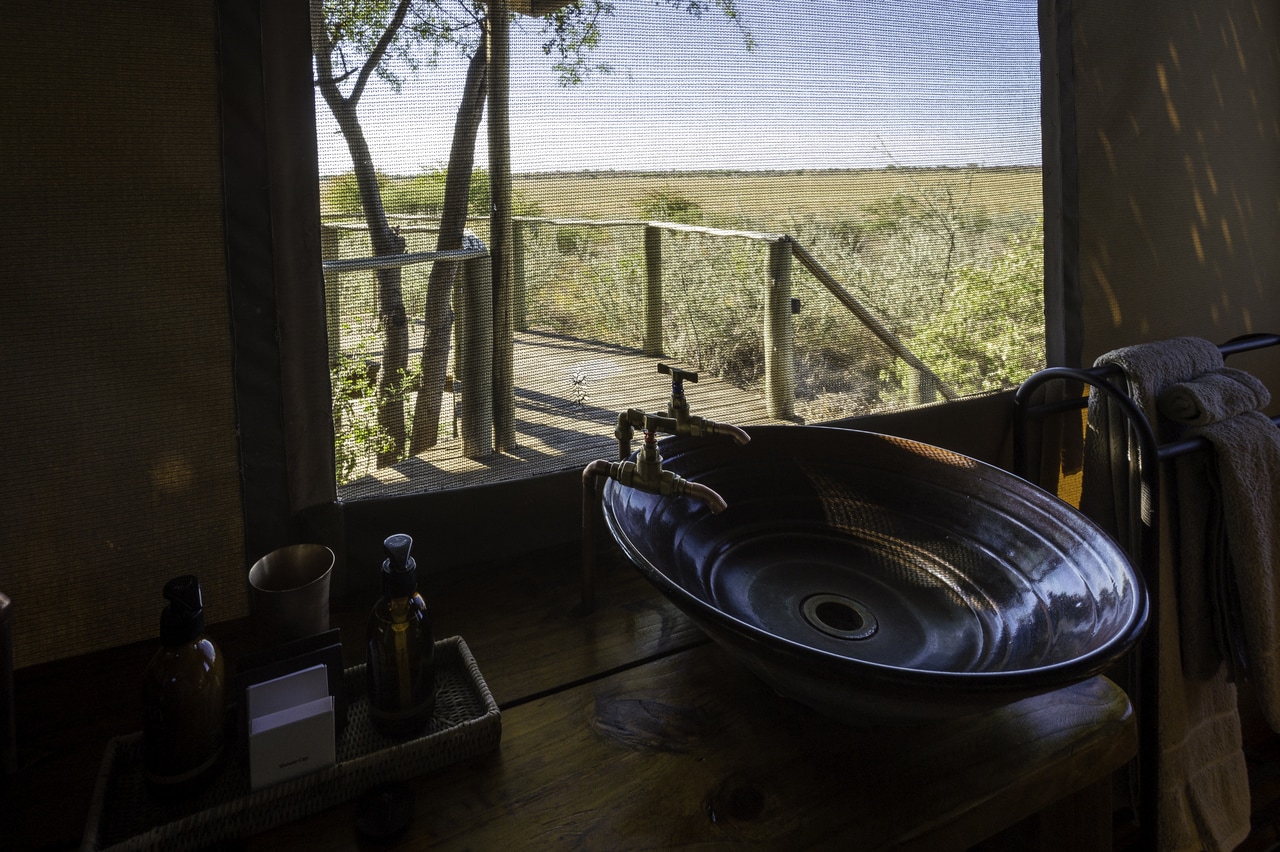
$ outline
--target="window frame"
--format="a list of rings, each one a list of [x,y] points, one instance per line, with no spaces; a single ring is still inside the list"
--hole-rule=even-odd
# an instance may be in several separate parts
[[[581,533],[581,475],[575,470],[492,485],[397,497],[338,501],[334,475],[333,429],[321,256],[319,187],[308,1],[217,0],[220,27],[228,267],[233,321],[233,349],[243,482],[247,559],[294,540],[319,541],[339,554],[333,583],[336,595],[367,592],[374,582],[384,535],[404,531],[423,541],[433,564],[450,565],[508,557],[576,539]],[[1074,159],[1069,79],[1058,69],[1070,67],[1070,0],[1039,0],[1046,256],[1046,356],[1050,365],[1067,364],[1079,346],[1078,329],[1064,318],[1080,315],[1073,264],[1074,241],[1062,235],[1072,227],[1073,170],[1058,167]],[[888,414],[853,418],[830,424],[892,433],[940,445],[996,464],[1009,463],[1012,391]]]

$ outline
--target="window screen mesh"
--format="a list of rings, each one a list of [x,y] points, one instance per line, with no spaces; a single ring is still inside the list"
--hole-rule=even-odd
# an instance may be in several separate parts
[[[625,3],[599,19],[599,41],[577,83],[563,86],[556,48],[541,19],[518,15],[511,30],[510,71],[515,448],[467,459],[459,431],[466,395],[492,392],[460,382],[459,359],[476,357],[456,323],[435,446],[399,441],[396,424],[411,436],[418,397],[441,386],[419,376],[431,262],[403,266],[400,285],[408,328],[406,371],[390,375],[375,272],[327,272],[339,487],[342,497],[435,490],[571,468],[616,452],[612,434],[618,411],[665,409],[671,386],[655,367],[662,361],[699,372],[686,391],[695,414],[736,423],[819,422],[1011,387],[1043,364],[1043,284],[1038,43],[1034,2],[769,3],[746,0],[733,19],[712,8],[695,17],[677,3]],[[461,53],[442,46],[437,64],[412,72],[391,61],[399,89],[374,82],[361,97],[359,117],[378,172],[381,201],[410,254],[436,249],[447,165],[473,37]],[[327,260],[375,254],[347,142],[323,97],[316,97]],[[480,124],[467,230],[490,244],[487,125]],[[458,32],[478,32],[462,5],[441,4]]]

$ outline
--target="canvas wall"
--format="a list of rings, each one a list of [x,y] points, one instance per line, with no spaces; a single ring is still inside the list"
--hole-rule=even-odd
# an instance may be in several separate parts
[[[1080,255],[1085,363],[1118,346],[1179,335],[1194,335],[1220,342],[1238,334],[1280,331],[1280,123],[1280,5],[1262,0],[1218,0],[1212,3],[1160,0],[1072,0],[1075,106],[1077,126]],[[1280,354],[1248,362],[1274,388],[1280,388]]]

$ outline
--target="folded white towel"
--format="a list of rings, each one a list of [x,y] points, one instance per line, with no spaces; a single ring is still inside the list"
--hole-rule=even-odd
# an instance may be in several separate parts
[[[1264,715],[1272,729],[1280,732],[1280,583],[1274,575],[1280,564],[1280,430],[1258,409],[1270,403],[1270,394],[1260,380],[1247,372],[1225,368],[1168,388],[1160,397],[1160,409],[1174,421],[1189,425],[1185,436],[1203,436],[1214,446],[1208,479],[1218,499],[1207,509],[1219,517],[1211,520],[1225,537],[1224,559],[1210,560],[1204,597],[1211,606],[1217,649],[1233,669],[1243,664],[1243,674],[1254,684]]]
[[[1161,755],[1159,810],[1156,816],[1159,849],[1166,850],[1228,850],[1243,842],[1249,832],[1250,793],[1240,734],[1235,685],[1227,681],[1224,665],[1205,680],[1184,678],[1179,637],[1178,573],[1187,570],[1202,571],[1205,543],[1203,524],[1209,487],[1200,479],[1198,488],[1184,488],[1171,476],[1161,477],[1160,519],[1151,518],[1151,495],[1139,494],[1133,479],[1138,448],[1131,445],[1128,420],[1102,393],[1094,391],[1090,398],[1085,452],[1086,460],[1081,509],[1128,547],[1134,546],[1132,523],[1135,509],[1160,532],[1158,565],[1143,568],[1159,572],[1158,620],[1147,629],[1157,631],[1160,639],[1158,723]],[[1223,365],[1220,350],[1207,340],[1185,337],[1117,350],[1099,358],[1095,366],[1114,365],[1123,369],[1127,393],[1148,419],[1160,444],[1172,439],[1173,424],[1158,418],[1157,398],[1167,387],[1220,369]],[[1156,459],[1142,459],[1144,465],[1160,464]]]
[[[1221,492],[1223,484],[1218,469],[1223,464],[1267,464],[1266,454],[1252,460],[1230,433],[1244,424],[1220,427],[1216,425],[1268,405],[1271,394],[1257,376],[1225,366],[1188,381],[1171,385],[1159,394],[1158,405],[1162,414],[1183,429],[1179,437],[1203,436],[1222,446],[1213,453],[1196,453],[1180,456],[1175,463],[1181,503],[1203,506],[1204,552],[1183,552],[1183,565],[1204,566],[1204,570],[1179,571],[1180,636],[1185,674],[1190,678],[1209,679],[1225,661],[1232,682],[1246,675],[1247,661],[1240,599],[1232,565],[1230,529],[1240,521],[1238,515],[1229,522]],[[1234,535],[1237,548],[1246,548],[1242,530]],[[1276,437],[1275,429],[1261,430],[1262,438]],[[1207,485],[1218,499],[1205,501]],[[1264,495],[1272,489],[1263,487]]]

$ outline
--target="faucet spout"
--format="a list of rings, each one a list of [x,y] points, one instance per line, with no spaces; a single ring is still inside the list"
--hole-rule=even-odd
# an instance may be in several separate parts
[[[728,507],[722,496],[708,486],[688,480],[662,468],[653,431],[646,431],[646,441],[638,461],[623,460],[614,462],[595,459],[584,468],[582,476],[582,523],[581,600],[575,612],[584,615],[594,610],[596,599],[596,545],[595,520],[599,500],[596,484],[598,480],[606,477],[614,479],[625,486],[664,496],[685,496],[703,503],[713,514],[718,514]]]
[[[699,375],[695,372],[682,370],[660,362],[658,369],[660,373],[669,374],[672,378],[672,393],[667,412],[668,418],[662,418],[662,426],[659,430],[670,434],[693,437],[728,436],[740,445],[744,445],[750,441],[750,435],[739,427],[716,422],[700,416],[692,416],[684,388],[684,382],[697,382]]]
[[[705,485],[688,480],[670,471],[658,468],[655,472],[651,465],[644,462],[623,461],[611,463],[607,476],[617,481],[624,486],[662,496],[686,496],[701,502],[715,515],[727,508],[727,503],[717,492]]]
[[[711,488],[700,483],[685,480],[688,496],[704,503],[712,514],[718,514],[727,508],[727,504],[723,497]]]
[[[744,445],[750,442],[750,435],[742,428],[729,424],[716,422],[700,417],[690,417],[687,426],[687,432],[676,432],[680,434],[688,434],[695,437],[708,436],[727,436],[733,439],[738,445]]]

